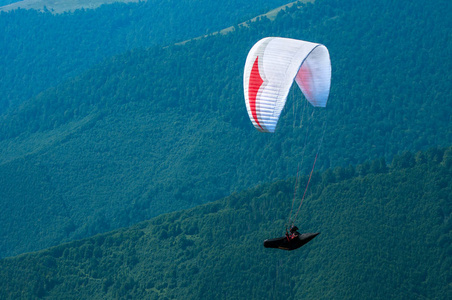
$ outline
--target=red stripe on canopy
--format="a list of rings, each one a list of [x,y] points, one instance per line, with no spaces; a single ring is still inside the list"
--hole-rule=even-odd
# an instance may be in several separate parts
[[[256,123],[260,128],[263,132],[264,130],[260,124],[258,118],[256,108],[257,94],[264,81],[260,75],[259,69],[258,62],[259,57],[257,57],[253,65],[250,76],[249,83],[248,93],[249,99],[249,103],[253,118]]]

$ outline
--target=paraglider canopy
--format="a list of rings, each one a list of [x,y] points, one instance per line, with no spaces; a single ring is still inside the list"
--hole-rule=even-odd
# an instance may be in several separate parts
[[[267,37],[257,42],[250,51],[246,60],[243,79],[245,100],[248,113],[253,125],[261,132],[274,132],[280,115],[293,82],[295,80],[306,98],[315,107],[326,107],[329,94],[331,78],[331,65],[328,49],[323,45],[294,39],[275,37]]]

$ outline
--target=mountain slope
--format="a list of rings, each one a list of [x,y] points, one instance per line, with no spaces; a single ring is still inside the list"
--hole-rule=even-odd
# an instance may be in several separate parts
[[[320,235],[304,247],[292,252],[263,248],[262,240],[282,234],[293,196],[293,180],[279,181],[236,194],[219,201],[187,210],[164,215],[129,228],[62,245],[43,251],[0,260],[0,276],[5,279],[0,282],[0,297],[5,298],[25,298],[44,297],[48,299],[99,299],[112,298],[257,299],[341,299],[345,298],[400,299],[426,298],[431,299],[447,299],[451,294],[452,262],[450,258],[452,226],[451,212],[452,148],[434,149],[414,155],[408,152],[396,157],[388,168],[379,160],[351,168],[338,168],[315,174],[310,193],[303,205],[298,224],[305,231],[321,231]],[[301,187],[305,184],[307,177],[301,177]]]
[[[178,46],[133,51],[114,57],[79,76],[40,94],[1,118],[0,135],[0,174],[7,184],[0,186],[0,197],[11,209],[1,219],[2,256],[12,255],[130,225],[166,212],[192,207],[262,183],[294,176],[300,163],[300,173],[307,174],[311,168],[323,122],[328,123],[317,167],[321,169],[363,162],[371,158],[384,157],[389,160],[396,154],[407,149],[417,150],[438,145],[449,146],[452,136],[450,113],[450,62],[443,59],[450,51],[445,25],[448,20],[438,8],[447,3],[442,1],[430,2],[412,1],[404,7],[410,11],[394,19],[399,10],[391,10],[379,3],[353,3],[347,6],[335,1],[325,1],[314,5],[294,6],[280,13],[273,22],[266,19],[252,23],[225,36],[217,35]],[[323,42],[331,52],[333,64],[333,85],[327,110],[321,112],[302,105],[300,93],[293,91],[275,135],[263,135],[253,129],[245,110],[241,86],[243,65],[247,52],[256,41],[267,35],[279,35]],[[30,227],[37,221],[45,234],[39,235]],[[26,196],[22,193],[23,181],[31,183]],[[28,201],[41,209],[34,211],[27,208]],[[61,226],[55,227],[50,216],[61,221]],[[420,42],[430,48],[412,47]],[[306,134],[312,142],[306,143]]]
[[[5,12],[18,9],[31,9],[41,11],[47,10],[53,13],[60,13],[73,11],[79,9],[93,9],[105,4],[120,2],[124,3],[133,2],[138,2],[138,0],[103,0],[97,1],[77,0],[55,1],[49,1],[43,0],[39,1],[33,0],[23,0],[17,2],[6,5],[0,7],[0,11],[5,11]]]
[[[116,3],[105,5],[94,10],[82,10],[54,15],[50,12],[41,12],[21,9],[8,12],[0,12],[0,37],[1,41],[0,62],[0,115],[11,107],[16,107],[29,98],[72,77],[80,74],[87,69],[113,55],[140,47],[163,46],[219,30],[250,18],[286,3],[286,0],[257,0],[253,2],[242,0],[214,1],[200,0],[167,1],[150,0],[134,3]],[[63,6],[67,1],[56,1]]]

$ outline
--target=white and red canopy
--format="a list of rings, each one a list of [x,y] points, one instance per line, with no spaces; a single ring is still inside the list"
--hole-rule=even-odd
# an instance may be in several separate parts
[[[280,115],[292,84],[295,80],[306,98],[315,107],[325,107],[328,99],[331,80],[331,65],[328,49],[323,45],[294,39],[274,37],[267,37],[257,42],[250,51],[246,60],[244,72],[244,93],[247,110],[252,123],[261,132],[274,132]]]

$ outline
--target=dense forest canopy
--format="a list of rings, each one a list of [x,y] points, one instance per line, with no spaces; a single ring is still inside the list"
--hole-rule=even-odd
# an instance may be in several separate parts
[[[263,248],[262,240],[283,234],[285,219],[290,209],[295,182],[294,178],[263,185],[229,196],[222,200],[187,210],[163,215],[129,228],[62,245],[38,252],[0,260],[0,298],[93,299],[120,298],[129,299],[327,299],[420,299],[449,299],[451,294],[452,266],[452,214],[452,147],[445,149],[434,148],[424,152],[404,152],[387,165],[380,159],[352,167],[339,167],[315,174],[313,184],[297,224],[304,232],[321,231],[320,235],[303,247],[292,252]],[[304,185],[308,176],[302,176],[300,184]]]
[[[286,0],[257,0],[252,2],[243,0],[214,1],[210,0],[173,0],[167,1],[150,0],[137,3],[116,3],[103,6],[95,10],[78,10],[55,15],[50,12],[19,9],[9,12],[0,12],[0,38],[1,42],[0,61],[0,115],[10,106],[16,106],[38,93],[82,72],[91,66],[115,54],[139,47],[148,47],[154,45],[164,46],[216,31],[247,20],[270,9],[286,4]]]
[[[94,9],[102,5],[120,2],[125,3],[142,1],[140,0],[65,0],[61,1],[47,0],[38,0],[40,1],[32,0],[5,0],[0,2],[0,11],[4,11],[6,12],[18,9],[31,9],[43,12],[61,13],[66,12],[70,12],[74,11],[78,9]]]
[[[16,62],[0,69],[11,94],[26,92],[28,96],[7,96],[1,99],[19,99],[16,107],[10,107],[0,115],[0,197],[4,204],[0,218],[0,256],[8,256],[39,249],[137,223],[166,212],[187,208],[215,200],[260,184],[294,176],[300,163],[300,174],[308,174],[317,145],[304,142],[306,134],[316,140],[320,134],[322,124],[326,122],[327,128],[317,166],[319,170],[360,164],[371,159],[383,158],[388,161],[405,150],[416,151],[438,146],[450,146],[452,139],[450,76],[451,61],[446,59],[451,51],[447,11],[451,1],[348,1],[325,0],[293,6],[280,12],[273,22],[265,18],[245,26],[238,26],[228,35],[215,35],[176,46],[149,46],[149,27],[129,27],[129,21],[113,26],[79,29],[105,19],[109,10],[116,18],[134,13],[137,4],[119,4],[92,11],[83,11],[57,16],[26,11],[1,14],[0,20],[12,34],[5,37],[22,36],[20,22],[42,23],[41,39],[18,39],[16,50],[5,51]],[[256,132],[248,119],[243,101],[242,80],[243,65],[248,51],[255,42],[264,36],[282,36],[320,42],[329,48],[333,66],[333,81],[328,108],[322,112],[304,106],[301,94],[294,89],[274,136]],[[189,30],[159,41],[157,45],[169,45],[173,41],[198,35]],[[76,59],[98,55],[98,59],[78,70],[66,64],[84,64]],[[64,27],[57,24],[73,24],[74,30],[58,34]],[[232,22],[230,17],[242,20],[242,15],[228,15],[222,24]],[[123,45],[126,39],[132,47],[143,47],[128,51]],[[221,28],[204,26],[201,34]],[[46,49],[64,47],[67,52],[56,49],[56,56]],[[106,28],[106,40],[99,39],[102,28]],[[49,57],[56,60],[52,69],[47,62]],[[34,50],[49,56],[44,60]],[[32,74],[35,78],[26,78],[19,74]],[[126,35],[133,28],[137,34]],[[112,49],[122,54],[113,56]],[[107,47],[112,40],[118,44]],[[148,8],[143,6],[143,16]]]
[[[16,0],[0,0],[0,6],[4,6],[12,3],[19,2]]]

